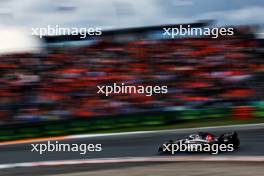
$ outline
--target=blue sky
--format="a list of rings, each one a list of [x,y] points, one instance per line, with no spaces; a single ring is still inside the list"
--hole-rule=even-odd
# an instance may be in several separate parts
[[[140,26],[163,24],[173,23],[192,22],[197,20],[212,19],[216,20],[218,25],[243,24],[258,24],[262,25],[264,21],[262,15],[264,11],[264,0],[44,0],[0,0],[0,26],[8,26],[39,27],[49,25],[54,25],[78,27],[101,27],[104,29],[109,29]]]

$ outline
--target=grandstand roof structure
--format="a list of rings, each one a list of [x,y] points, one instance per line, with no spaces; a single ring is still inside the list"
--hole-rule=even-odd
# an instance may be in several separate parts
[[[181,25],[184,27],[185,26],[190,25],[193,27],[204,27],[209,25],[214,22],[211,20],[203,20],[205,21],[200,21],[195,23],[181,24],[165,24],[167,25],[150,26],[138,27],[130,28],[118,29],[103,31],[103,34],[99,37],[111,37],[117,35],[135,35],[139,34],[144,35],[144,33],[147,33],[153,31],[161,30],[166,27],[166,28],[170,27],[173,28],[177,28]],[[45,42],[50,43],[69,41],[89,40],[96,38],[93,36],[89,36],[86,38],[81,38],[80,39],[81,35],[64,35],[60,36],[49,36],[43,37]]]

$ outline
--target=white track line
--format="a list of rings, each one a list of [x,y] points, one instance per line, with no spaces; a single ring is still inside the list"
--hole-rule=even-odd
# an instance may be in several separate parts
[[[145,162],[143,163],[150,162],[263,162],[264,164],[264,156],[241,156],[211,157],[188,157],[184,156],[180,157],[176,156],[178,157],[135,157],[117,158],[113,158],[91,159],[69,160],[54,161],[36,162],[15,163],[9,164],[0,164],[0,169],[8,169],[20,167],[30,167],[51,166],[60,166],[70,165],[91,164],[96,164],[117,163],[132,163]]]
[[[74,135],[66,136],[65,139],[79,139],[84,138],[101,137],[114,136],[133,135],[147,134],[164,133],[170,133],[183,132],[187,132],[201,130],[241,130],[260,129],[264,129],[264,123],[258,123],[256,124],[249,124],[235,125],[217,126],[203,127],[193,128],[175,129],[164,130],[146,131],[127,132],[115,133],[96,134],[92,134]]]

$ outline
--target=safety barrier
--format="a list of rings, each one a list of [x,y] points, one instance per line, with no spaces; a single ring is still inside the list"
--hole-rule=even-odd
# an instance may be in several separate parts
[[[192,109],[175,111],[157,112],[148,112],[132,114],[128,114],[111,116],[99,117],[79,118],[75,118],[64,120],[53,121],[49,121],[26,123],[22,123],[12,124],[0,126],[0,141],[13,140],[27,138],[34,138],[50,136],[60,136],[72,134],[88,133],[103,132],[107,130],[115,130],[128,129],[133,130],[133,128],[143,127],[154,126],[162,126],[169,125],[178,124],[186,122],[198,121],[214,119],[222,120],[229,119],[233,118],[234,114],[234,108],[216,108],[214,109]],[[254,112],[249,112],[247,108],[245,113],[251,113],[249,118],[256,117],[264,117],[264,106],[260,105],[262,106],[257,107]],[[242,112],[243,118],[246,114]],[[238,115],[240,113],[235,111]]]

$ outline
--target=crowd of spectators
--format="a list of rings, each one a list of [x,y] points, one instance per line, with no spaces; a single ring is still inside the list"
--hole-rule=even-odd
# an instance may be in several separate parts
[[[89,46],[49,49],[46,53],[32,54],[27,53],[21,54],[0,56],[1,61],[0,68],[0,122],[7,122],[25,120],[46,120],[82,117],[87,118],[95,116],[100,116],[150,111],[163,111],[187,108],[207,108],[223,106],[231,106],[243,104],[263,98],[263,80],[261,80],[261,74],[264,70],[263,58],[254,51],[259,47],[257,40],[234,37],[222,39],[188,39],[166,40],[139,40],[127,42],[98,41],[95,45]],[[168,85],[168,94],[155,94],[151,97],[140,94],[118,94],[107,96],[97,93],[99,85],[110,85],[114,83],[125,83],[129,85]]]

